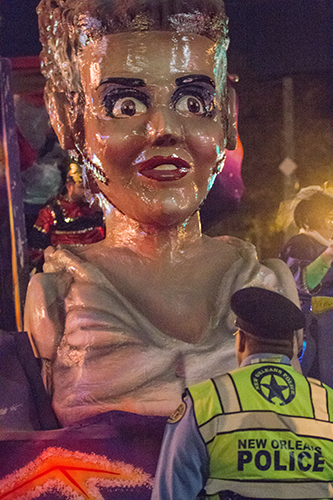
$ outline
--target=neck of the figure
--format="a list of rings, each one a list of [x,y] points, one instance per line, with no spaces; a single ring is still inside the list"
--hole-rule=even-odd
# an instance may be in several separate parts
[[[201,243],[201,230],[200,217],[198,212],[194,214],[187,220],[180,225],[166,226],[159,226],[151,224],[142,224],[122,214],[116,209],[112,209],[106,217],[106,235],[105,244],[110,247],[125,247],[132,250],[138,254],[153,259],[159,259],[174,261],[181,259],[184,254]]]

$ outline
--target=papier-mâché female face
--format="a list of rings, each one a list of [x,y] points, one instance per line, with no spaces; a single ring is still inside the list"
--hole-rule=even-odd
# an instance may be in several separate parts
[[[121,212],[140,223],[161,226],[179,225],[194,213],[206,196],[215,176],[217,161],[221,158],[225,145],[225,137],[220,110],[216,101],[214,74],[214,42],[208,38],[195,34],[187,35],[164,31],[150,31],[106,35],[83,48],[80,57],[81,80],[86,99],[84,119],[86,154],[90,161],[104,171],[108,183],[97,180],[98,186],[110,202]]]

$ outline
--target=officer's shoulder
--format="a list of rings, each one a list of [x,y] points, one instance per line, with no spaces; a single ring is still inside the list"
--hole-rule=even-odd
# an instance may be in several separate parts
[[[193,400],[198,400],[204,397],[213,392],[211,390],[214,385],[213,379],[208,379],[203,381],[196,384],[190,386],[186,388],[182,396],[183,400],[174,412],[170,416],[167,422],[173,424],[178,422],[182,419],[186,412],[188,408],[193,402]]]
[[[208,379],[194,385],[192,385],[187,388],[187,391],[190,396],[192,400],[196,401],[203,400],[208,400],[215,397],[216,391],[216,385],[224,384],[224,381],[229,379],[232,372],[223,374],[210,379]]]
[[[213,384],[214,386],[214,379],[207,379],[205,380],[200,382],[189,386],[186,390],[184,394],[185,395],[189,393],[190,394],[201,392],[205,393],[203,392],[206,390],[207,390],[212,387]]]
[[[185,404],[184,400],[170,416],[167,421],[167,423],[172,424],[174,424],[180,421],[184,415],[186,411],[187,407],[186,402]]]

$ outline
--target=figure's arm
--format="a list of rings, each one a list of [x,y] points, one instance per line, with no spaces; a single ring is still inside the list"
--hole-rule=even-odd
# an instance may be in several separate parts
[[[329,245],[325,251],[311,263],[305,267],[305,279],[307,287],[310,291],[316,288],[320,284],[322,280],[330,269],[333,261],[333,244]]]
[[[55,221],[55,214],[48,205],[40,210],[38,217],[33,227],[28,233],[28,243],[29,261],[31,268],[35,267],[38,271],[42,270],[44,259],[44,250],[51,245],[51,229]]]
[[[185,412],[181,418],[174,423],[167,422],[155,479],[153,492],[151,500],[195,500],[204,487],[208,475],[209,461],[207,450],[196,426],[191,397],[187,396],[183,399],[186,406]],[[170,421],[174,417],[170,417]]]
[[[322,280],[330,270],[333,259],[333,245],[331,245],[318,256],[318,247],[312,245],[308,242],[305,244],[303,240],[297,240],[295,236],[285,247],[282,252],[280,257],[289,267],[293,275],[297,287],[299,291],[309,292],[310,294],[318,292],[317,288],[321,283]]]
[[[39,211],[38,217],[28,237],[29,247],[36,249],[43,250],[47,248],[51,243],[50,235],[50,231],[53,226],[55,222],[55,215],[53,211],[50,206],[46,206]]]

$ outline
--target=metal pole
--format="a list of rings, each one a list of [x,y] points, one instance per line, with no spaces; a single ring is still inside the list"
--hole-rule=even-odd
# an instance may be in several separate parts
[[[293,81],[292,77],[284,77],[283,81],[283,141],[284,157],[288,157],[293,160],[295,159],[294,142],[294,90]]]
[[[19,155],[14,114],[14,106],[13,97],[10,90],[10,74],[11,68],[9,59],[0,59],[2,93],[1,98],[2,128],[4,151],[5,172],[7,189],[10,232],[12,256],[12,276],[15,308],[16,324],[18,330],[22,332],[23,326],[23,321],[22,314],[25,292],[28,281],[28,273],[25,263],[26,234],[22,195],[20,177],[20,170]]]
[[[284,174],[284,189],[283,198],[287,199],[293,196],[296,190],[295,186],[297,182],[297,178],[295,172],[297,166],[295,163],[295,143],[294,139],[295,133],[295,122],[294,99],[294,89],[292,77],[284,77],[282,84],[283,116],[282,145],[284,160],[281,165],[281,170]]]

